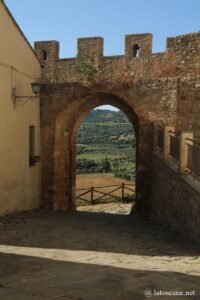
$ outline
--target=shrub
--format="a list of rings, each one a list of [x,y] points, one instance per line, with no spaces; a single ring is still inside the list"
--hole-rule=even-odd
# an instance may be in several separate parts
[[[94,63],[91,58],[90,58],[86,56],[81,56],[79,59],[79,72],[81,80],[87,81],[96,73],[96,69],[95,68]]]

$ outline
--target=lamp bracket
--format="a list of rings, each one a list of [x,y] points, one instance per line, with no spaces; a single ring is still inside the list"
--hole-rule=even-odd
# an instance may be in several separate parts
[[[23,105],[30,100],[36,99],[40,96],[37,94],[34,96],[16,96],[16,88],[13,88],[12,91],[12,99],[14,106],[15,109],[17,105],[18,106],[22,106]],[[22,104],[22,102],[24,99],[25,101]]]

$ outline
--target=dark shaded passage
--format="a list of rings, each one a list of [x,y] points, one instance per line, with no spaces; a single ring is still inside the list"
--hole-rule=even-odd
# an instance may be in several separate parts
[[[199,276],[185,275],[180,273],[174,272],[144,271],[134,270],[128,270],[119,268],[77,263],[53,261],[51,260],[24,256],[8,255],[0,255],[1,263],[1,272],[0,295],[0,300],[24,300],[62,299],[85,300],[108,300],[112,299],[119,300],[138,300],[145,299],[144,294],[145,290],[164,290],[168,291],[172,290],[181,291],[194,291],[200,295],[199,280]],[[156,299],[170,299],[174,297],[167,298],[157,296]],[[198,299],[198,297],[184,297],[186,299]],[[175,296],[176,299],[182,299],[182,297]]]
[[[127,254],[149,256],[153,256],[157,255],[162,256],[196,256],[200,255],[200,244],[187,238],[183,235],[163,225],[155,224],[150,221],[142,220],[137,216],[116,214],[88,212],[54,212],[46,210],[37,210],[31,212],[21,213],[6,217],[0,218],[1,240],[1,244],[29,247],[38,247],[54,249],[87,250],[91,251],[123,253]]]

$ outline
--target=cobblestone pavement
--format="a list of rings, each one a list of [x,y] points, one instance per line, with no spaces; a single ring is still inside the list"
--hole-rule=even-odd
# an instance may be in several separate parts
[[[17,214],[8,217],[0,218],[0,300],[39,300],[44,299],[99,300],[133,300],[148,299],[143,292],[147,290],[147,297],[150,293],[169,292],[177,293],[187,291],[191,295],[183,296],[172,296],[168,295],[158,296],[153,296],[149,299],[165,300],[170,299],[200,299],[200,245],[173,231],[169,228],[140,219],[136,216],[123,215],[130,210],[130,205],[100,206],[81,208],[79,212],[69,213],[54,212],[41,210]]]

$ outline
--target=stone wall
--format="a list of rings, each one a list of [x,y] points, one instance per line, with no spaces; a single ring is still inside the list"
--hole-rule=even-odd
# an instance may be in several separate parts
[[[198,221],[190,221],[187,215],[187,210],[192,211],[193,217],[196,220],[199,212],[192,199],[199,199],[199,194],[182,179],[179,174],[173,171],[162,161],[152,158],[154,137],[153,132],[153,124],[173,126],[177,131],[193,131],[196,136],[200,136],[199,120],[200,112],[199,100],[200,90],[200,32],[168,39],[166,52],[158,53],[152,53],[152,34],[144,34],[126,35],[125,40],[125,54],[116,56],[103,56],[103,41],[101,37],[79,39],[77,57],[71,58],[59,59],[59,43],[55,41],[41,42],[35,42],[35,52],[41,62],[42,70],[41,110],[43,165],[43,202],[55,209],[72,209],[75,186],[76,166],[76,134],[83,117],[91,110],[99,105],[108,104],[113,105],[124,111],[134,125],[137,137],[136,178],[136,195],[139,209],[143,214],[151,215],[151,210],[158,220],[172,224],[176,228],[195,236],[198,230],[194,228]],[[182,206],[182,196],[187,203],[176,219],[175,217],[177,209]],[[89,77],[83,79],[82,75],[83,67],[89,70]],[[173,193],[174,181],[180,187]],[[135,55],[135,48],[139,49],[139,56]],[[187,221],[187,225],[183,226],[183,220]],[[184,192],[188,196],[183,196]]]
[[[192,76],[188,77],[183,77],[179,79],[178,86],[177,109],[177,130],[189,131],[193,132],[195,136],[199,136],[200,138],[200,76]]]
[[[200,182],[192,179],[191,175],[188,174],[182,175],[178,172],[177,166],[171,161],[165,162],[162,158],[155,154],[154,153],[152,160],[152,185],[151,218],[161,223],[168,224],[178,231],[195,239],[200,240]]]
[[[166,52],[160,53],[152,53],[152,34],[143,34],[127,35],[125,39],[125,55],[107,57],[103,55],[103,38],[99,37],[91,38],[82,38],[78,40],[78,49],[76,58],[64,59],[59,59],[59,43],[55,41],[39,42],[35,42],[35,51],[43,67],[43,81],[56,83],[61,82],[69,82],[82,81],[80,74],[80,61],[83,57],[87,57],[91,59],[96,71],[93,76],[92,81],[97,83],[102,82],[111,84],[133,84],[138,80],[178,77],[192,75],[196,75],[200,73],[200,32],[167,39],[167,48]],[[140,49],[140,56],[135,58],[133,49],[136,44]],[[43,51],[47,51],[47,59],[44,60]]]
[[[71,207],[70,198],[75,185],[75,141],[76,133],[78,129],[78,125],[83,118],[89,111],[99,105],[110,104],[122,109],[134,126],[137,136],[137,194],[140,199],[141,206],[148,206],[148,198],[150,186],[149,175],[151,171],[150,158],[153,145],[153,121],[163,122],[167,125],[175,122],[177,113],[176,109],[177,85],[177,80],[163,80],[147,81],[142,84],[139,82],[132,87],[110,89],[106,91],[104,87],[91,88],[90,86],[86,87],[80,83],[66,83],[46,84],[42,85],[41,98],[42,153],[43,157],[43,197],[44,203],[49,203],[62,201],[55,198],[59,194],[58,190],[68,198],[67,202]],[[68,133],[68,140],[65,145],[65,136],[66,130]],[[68,160],[65,171],[63,168],[64,163]]]

